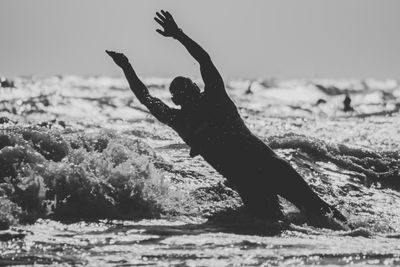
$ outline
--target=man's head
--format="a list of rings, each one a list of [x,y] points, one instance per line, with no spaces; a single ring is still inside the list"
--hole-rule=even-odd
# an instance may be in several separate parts
[[[200,99],[201,95],[199,87],[190,79],[185,77],[177,76],[179,77],[174,78],[170,85],[169,89],[171,93],[172,97],[172,101],[177,105],[185,106],[186,105],[190,105],[196,102]]]

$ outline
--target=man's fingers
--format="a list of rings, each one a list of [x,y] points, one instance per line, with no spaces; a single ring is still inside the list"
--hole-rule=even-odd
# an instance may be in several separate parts
[[[161,29],[156,29],[157,32],[162,35],[166,37],[167,37],[166,33],[160,30]]]
[[[171,20],[173,20],[173,18],[171,14],[167,11],[166,12],[166,17],[170,19]]]
[[[114,52],[116,51],[105,50],[106,52],[107,53],[111,55],[119,55],[117,54],[122,55],[122,53]]]
[[[173,18],[171,14],[167,11],[161,10],[161,12],[167,20],[173,21]]]
[[[122,59],[125,58],[125,55],[122,53],[115,52],[113,51],[105,50],[106,53],[114,60]]]
[[[161,10],[161,12],[164,16],[166,19],[170,19],[170,18],[167,13],[169,13],[163,10]]]
[[[163,27],[164,27],[164,22],[159,19],[156,17],[154,17],[154,20]]]
[[[163,21],[167,21],[167,19],[162,15],[158,12],[156,12],[157,17],[161,20]]]
[[[122,55],[121,54],[114,51],[110,51],[106,50],[106,52],[110,57],[114,58],[118,56],[118,55]]]
[[[110,57],[114,59],[115,57],[116,52],[115,54],[115,52],[106,50],[106,52]]]

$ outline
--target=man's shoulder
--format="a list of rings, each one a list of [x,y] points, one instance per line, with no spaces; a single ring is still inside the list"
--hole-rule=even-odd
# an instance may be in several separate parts
[[[203,100],[203,105],[213,107],[213,106],[216,107],[220,108],[222,107],[229,108],[233,109],[232,108],[238,109],[237,108],[235,104],[229,96],[228,94],[208,94],[204,93]]]

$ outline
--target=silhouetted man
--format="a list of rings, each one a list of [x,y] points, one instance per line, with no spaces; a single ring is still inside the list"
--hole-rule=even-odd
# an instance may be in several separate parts
[[[171,108],[157,98],[150,95],[148,90],[138,77],[127,59],[123,54],[110,51],[106,51],[123,70],[131,89],[142,104],[146,106],[159,121],[173,128],[186,143],[191,147],[190,156],[200,155],[212,166],[226,178],[233,188],[237,190],[248,210],[258,217],[274,219],[282,219],[283,215],[276,195],[282,196],[307,213],[319,216],[331,213],[341,221],[347,220],[338,210],[326,203],[314,193],[299,174],[293,169],[289,163],[282,159],[257,137],[251,133],[240,116],[235,105],[226,92],[223,80],[207,52],[191,39],[178,27],[170,13],[162,10],[154,19],[162,26],[163,30],[156,29],[158,33],[166,37],[171,37],[179,41],[198,62],[205,87],[202,93],[199,88],[190,78],[176,77],[171,83],[169,89],[172,95],[172,100],[180,109]]]

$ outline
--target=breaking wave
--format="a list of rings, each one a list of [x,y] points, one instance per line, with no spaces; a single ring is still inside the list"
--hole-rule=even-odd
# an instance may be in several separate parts
[[[354,147],[343,144],[337,144],[328,142],[312,137],[290,133],[283,135],[270,137],[268,141],[270,146],[274,149],[298,149],[306,153],[314,158],[314,160],[323,161],[329,161],[344,169],[358,173],[367,179],[363,181],[369,185],[373,183],[379,183],[384,186],[394,187],[400,189],[400,175],[399,171],[400,165],[400,151],[373,151],[359,147]]]
[[[181,203],[188,203],[188,196],[177,191],[172,184],[167,181],[153,164],[162,161],[149,146],[142,141],[124,136],[119,136],[111,131],[103,131],[89,134],[81,132],[73,133],[63,133],[42,127],[29,127],[13,126],[0,131],[0,211],[0,227],[5,229],[8,225],[20,222],[32,221],[40,217],[51,217],[68,219],[77,218],[93,219],[104,218],[155,218],[165,215],[182,213],[186,207]]]

